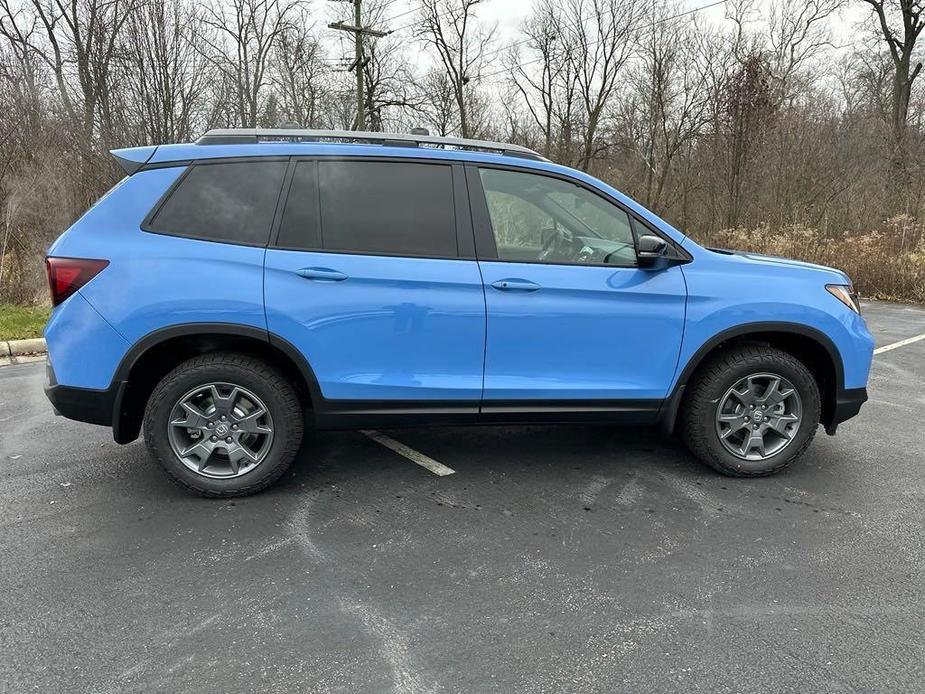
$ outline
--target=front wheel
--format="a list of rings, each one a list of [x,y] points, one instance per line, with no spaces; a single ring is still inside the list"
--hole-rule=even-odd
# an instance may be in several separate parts
[[[176,367],[156,386],[149,399],[145,414],[144,426],[146,446],[171,478],[188,489],[204,496],[223,497],[242,496],[258,492],[276,481],[290,465],[301,443],[303,427],[302,408],[297,394],[290,383],[276,370],[264,362],[248,355],[229,353],[213,353],[192,358]]]
[[[812,375],[802,362],[790,354],[774,348],[762,346],[744,346],[717,355],[698,373],[686,395],[681,415],[681,432],[688,447],[700,460],[726,475],[745,477],[767,476],[782,470],[801,456],[812,441],[820,419],[821,403],[819,389]]]

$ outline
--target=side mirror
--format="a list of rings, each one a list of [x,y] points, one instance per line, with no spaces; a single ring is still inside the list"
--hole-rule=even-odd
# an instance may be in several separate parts
[[[647,234],[639,237],[637,244],[637,259],[640,267],[651,267],[656,265],[668,255],[668,243],[658,236]]]

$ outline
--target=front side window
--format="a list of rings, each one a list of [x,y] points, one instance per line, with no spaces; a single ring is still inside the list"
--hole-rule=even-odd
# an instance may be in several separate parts
[[[166,234],[252,245],[266,245],[272,224],[287,163],[283,161],[251,161],[195,164],[148,222],[146,229]]]
[[[509,261],[632,266],[636,264],[635,244],[630,219],[626,212],[595,194],[573,183],[546,176],[507,170],[480,168],[479,172],[485,195],[499,259]]]
[[[457,244],[451,167],[443,165],[402,162],[343,161],[300,161],[296,167],[283,216],[277,244],[281,247],[359,253],[435,257],[457,257]]]

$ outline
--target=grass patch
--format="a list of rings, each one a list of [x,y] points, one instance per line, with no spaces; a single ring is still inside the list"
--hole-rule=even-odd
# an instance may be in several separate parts
[[[45,325],[49,317],[50,309],[46,307],[24,306],[5,304],[0,304],[0,341],[14,340],[41,337]]]

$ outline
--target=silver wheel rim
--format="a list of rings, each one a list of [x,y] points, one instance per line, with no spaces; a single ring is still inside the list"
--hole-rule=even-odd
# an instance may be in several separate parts
[[[724,448],[738,458],[750,461],[766,460],[781,452],[794,440],[802,422],[802,403],[796,388],[786,379],[779,375],[771,373],[756,373],[743,378],[733,385],[718,402],[715,419],[716,431]]]
[[[270,450],[274,436],[273,424],[268,408],[254,393],[240,386],[225,382],[214,382],[198,386],[182,396],[172,408],[168,422],[168,438],[174,453],[183,465],[193,472],[209,478],[224,479],[239,477],[250,472],[263,462]]]

